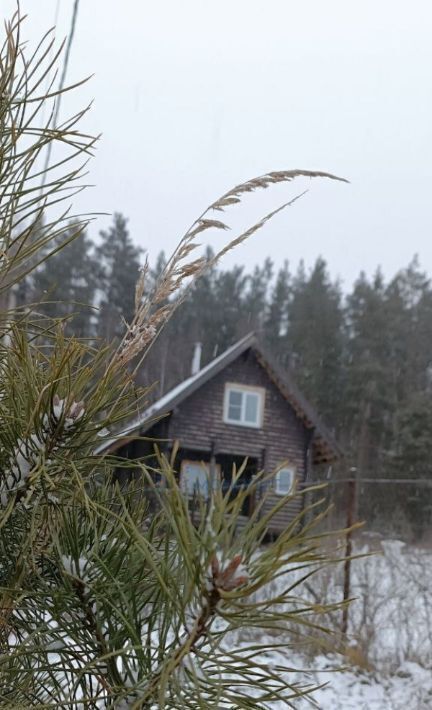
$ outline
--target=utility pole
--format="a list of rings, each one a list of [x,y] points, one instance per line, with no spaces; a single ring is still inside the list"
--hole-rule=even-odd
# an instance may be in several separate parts
[[[354,523],[354,519],[356,504],[356,494],[357,484],[355,478],[348,480],[346,526],[347,529],[346,536],[345,559],[344,564],[343,605],[342,618],[342,635],[346,637],[348,626],[348,601],[350,597],[350,578],[351,566],[352,544],[352,527]]]

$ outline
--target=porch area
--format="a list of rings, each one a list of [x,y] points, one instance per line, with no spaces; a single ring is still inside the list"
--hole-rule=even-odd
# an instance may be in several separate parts
[[[173,465],[178,474],[180,487],[188,499],[192,517],[196,516],[197,523],[203,502],[205,506],[209,501],[211,491],[220,488],[225,496],[229,491],[230,501],[238,496],[250,483],[252,479],[259,469],[259,463],[257,458],[249,457],[245,462],[245,457],[240,455],[222,452],[205,452],[190,448],[179,448]],[[238,526],[242,527],[254,511],[255,503],[255,496],[249,495],[244,500],[238,518]],[[233,478],[240,470],[241,473],[233,485]]]

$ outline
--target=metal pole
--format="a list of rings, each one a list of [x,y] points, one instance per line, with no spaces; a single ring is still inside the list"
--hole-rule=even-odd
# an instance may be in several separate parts
[[[352,533],[351,529],[354,522],[354,514],[356,503],[356,480],[352,479],[348,481],[348,493],[347,508],[346,527],[347,527],[346,540],[344,570],[343,600],[344,604],[342,615],[342,635],[346,636],[348,628],[348,601],[350,597],[350,578],[351,566],[352,544]]]

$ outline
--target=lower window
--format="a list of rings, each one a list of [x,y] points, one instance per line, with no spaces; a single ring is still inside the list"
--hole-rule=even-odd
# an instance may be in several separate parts
[[[182,491],[191,497],[194,495],[200,495],[206,498],[209,498],[210,482],[210,464],[199,461],[192,461],[184,460],[181,464],[181,473],[180,482]],[[220,473],[220,465],[215,465],[215,473]],[[216,475],[214,484],[219,479]]]
[[[291,492],[293,488],[295,480],[295,467],[284,467],[277,472],[275,479],[275,490],[276,494],[281,495],[285,495]]]

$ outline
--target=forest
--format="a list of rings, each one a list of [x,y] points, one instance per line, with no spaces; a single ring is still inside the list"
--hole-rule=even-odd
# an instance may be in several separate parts
[[[242,266],[212,265],[180,299],[181,303],[151,349],[138,374],[138,384],[153,385],[152,395],[155,399],[189,375],[194,342],[203,343],[203,365],[250,331],[255,331],[268,350],[283,368],[287,368],[342,447],[345,456],[331,476],[338,478],[353,470],[361,478],[413,479],[413,486],[362,487],[359,514],[382,527],[384,518],[398,533],[406,522],[418,538],[431,524],[431,506],[425,501],[418,480],[428,478],[432,470],[428,448],[432,433],[431,387],[432,383],[432,283],[415,258],[388,281],[378,268],[372,278],[361,272],[349,292],[330,275],[326,262],[322,257],[308,270],[302,262],[294,272],[282,255],[279,264],[268,259],[249,272]],[[94,241],[89,233],[81,235],[22,280],[16,297],[20,306],[38,302],[38,309],[48,316],[65,320],[65,331],[84,339],[108,341],[121,337],[121,323],[130,322],[134,309],[134,290],[146,253],[133,241],[125,216],[116,212],[108,229],[101,231]],[[166,262],[163,251],[148,270],[146,289],[151,293]],[[206,255],[211,262],[212,253],[209,249]],[[68,233],[60,238],[67,242]]]

